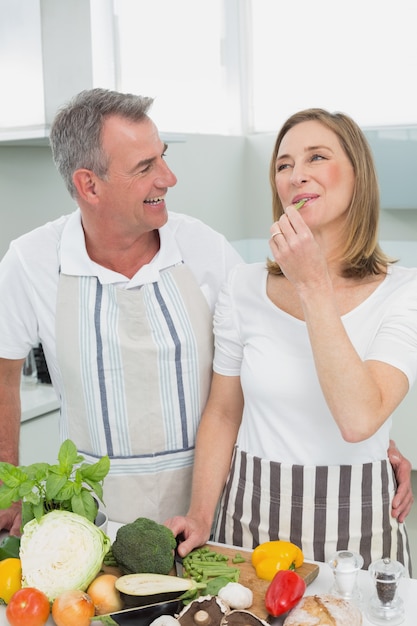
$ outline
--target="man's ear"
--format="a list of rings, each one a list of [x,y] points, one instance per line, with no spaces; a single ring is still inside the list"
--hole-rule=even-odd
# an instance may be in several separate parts
[[[87,169],[79,169],[74,172],[73,177],[73,182],[77,190],[78,196],[82,199],[86,201],[91,204],[96,203],[97,199],[96,188],[96,184],[95,177],[94,173]]]

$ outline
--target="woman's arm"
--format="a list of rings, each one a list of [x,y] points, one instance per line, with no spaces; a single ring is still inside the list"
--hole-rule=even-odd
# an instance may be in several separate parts
[[[233,451],[242,417],[243,405],[243,397],[240,382],[240,377],[228,377],[214,373],[208,402],[200,423],[197,435],[192,490],[191,504],[186,517],[175,517],[164,522],[173,532],[176,537],[182,533],[185,538],[178,550],[183,557],[196,547],[204,544],[209,538],[217,505],[229,471]]]
[[[355,293],[355,289],[340,276],[340,268],[337,262],[333,268],[329,248],[329,242],[318,234],[314,236],[297,211],[291,206],[280,219],[278,224],[283,236],[273,238],[270,243],[275,259],[280,265],[286,277],[294,287],[300,301],[308,331],[317,373],[325,399],[344,439],[350,442],[361,442],[373,435],[392,413],[408,391],[408,379],[401,370],[380,361],[363,361],[355,350],[342,322],[340,309]],[[270,231],[277,231],[276,223]]]

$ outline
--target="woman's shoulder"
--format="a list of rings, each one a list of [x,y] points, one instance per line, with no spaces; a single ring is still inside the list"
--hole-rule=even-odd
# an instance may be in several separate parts
[[[243,263],[243,262],[233,267],[229,273],[228,278],[223,284],[220,297],[220,301],[232,299],[233,302],[241,301],[242,297],[246,301],[252,299],[257,294],[260,287],[264,282],[267,271],[264,263]]]
[[[242,289],[245,291],[251,291],[263,284],[266,274],[267,274],[266,263],[261,262],[251,263],[245,263],[243,262],[238,264],[230,271],[229,275],[228,284],[231,290],[234,291]]]
[[[417,280],[417,267],[407,267],[400,265],[394,264],[388,265],[388,274],[392,276],[395,280],[395,283],[404,283],[404,284],[416,282]]]

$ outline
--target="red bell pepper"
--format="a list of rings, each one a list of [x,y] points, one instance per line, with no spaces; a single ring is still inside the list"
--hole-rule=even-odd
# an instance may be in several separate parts
[[[267,610],[270,615],[275,617],[284,614],[293,608],[299,601],[302,597],[306,589],[306,581],[298,574],[292,570],[278,570],[267,589],[265,597],[265,605]]]

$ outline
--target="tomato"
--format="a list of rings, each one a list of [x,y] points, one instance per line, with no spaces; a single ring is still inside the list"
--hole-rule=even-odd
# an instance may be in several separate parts
[[[13,594],[21,588],[21,581],[22,577],[21,562],[19,558],[6,558],[0,562],[0,598],[2,598],[6,604],[9,602]]]
[[[84,592],[80,590],[70,590],[63,593],[55,599],[52,605],[52,616],[54,621],[57,626],[89,626],[91,618],[94,617],[95,609],[92,599]]]
[[[46,595],[41,591],[35,588],[27,587],[19,590],[14,594],[6,608],[6,618],[11,626],[44,626],[50,614],[50,602]]]

